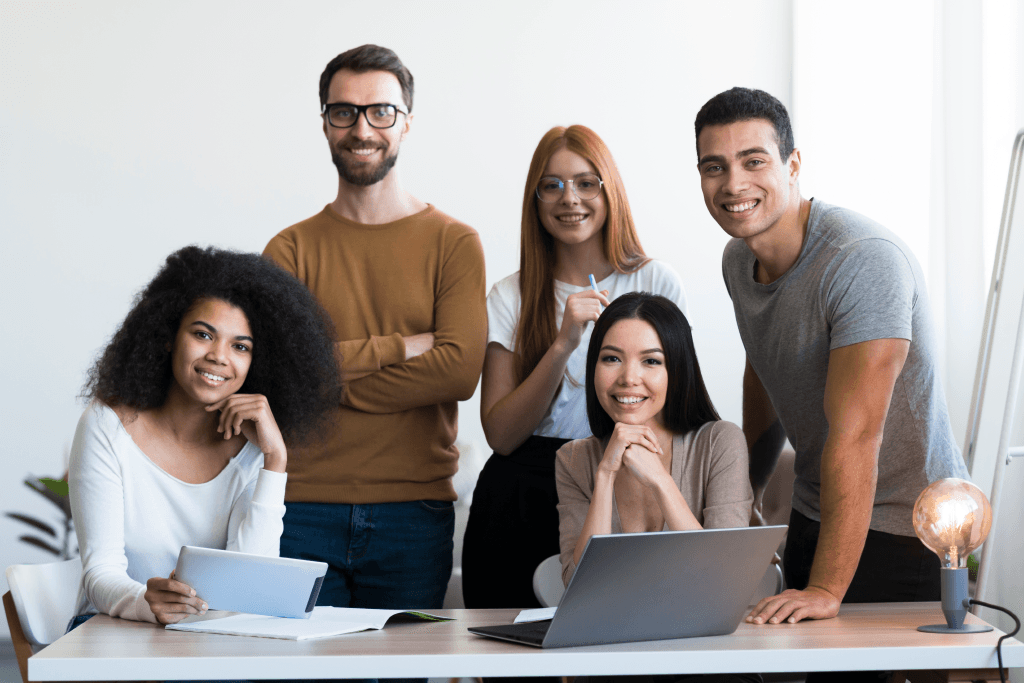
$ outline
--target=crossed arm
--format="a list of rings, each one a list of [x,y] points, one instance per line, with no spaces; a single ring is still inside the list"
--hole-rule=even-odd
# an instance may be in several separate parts
[[[806,618],[823,619],[834,617],[856,571],[870,523],[877,478],[877,459],[893,389],[907,357],[909,341],[901,339],[878,339],[835,349],[830,353],[823,408],[830,429],[821,457],[821,529],[807,587],[802,590],[790,589],[760,601],[746,619],[752,623],[794,623]],[[745,377],[744,406],[744,431],[748,432],[747,411],[751,410],[751,428],[776,422],[756,408],[757,390],[765,391],[758,380],[748,399],[747,383],[757,379],[747,363],[749,378]],[[762,463],[755,465],[752,452],[751,473],[771,472]],[[757,441],[763,434],[747,433],[748,443]]]
[[[484,292],[484,266],[482,246],[476,233],[466,233],[454,237],[450,248],[446,249],[434,295],[433,311],[434,329],[430,332],[406,336],[399,333],[337,342],[336,351],[341,357],[341,368],[347,386],[341,404],[364,412],[380,414],[400,412],[424,406],[467,399],[472,396],[482,368],[487,326]],[[272,241],[264,252],[293,275],[299,271],[292,254]]]
[[[406,361],[430,351],[434,347],[435,337],[433,333],[425,333],[407,336],[396,333],[388,336],[374,336],[370,338],[335,342],[335,350],[345,383],[352,382],[372,374],[387,366]]]
[[[440,403],[468,400],[474,392],[482,369],[486,344],[487,322],[484,292],[484,270],[482,246],[477,236],[473,234],[462,237],[447,256],[435,297],[434,314],[433,346],[426,352],[349,383],[343,398],[343,405],[365,412],[381,414],[398,412]]]

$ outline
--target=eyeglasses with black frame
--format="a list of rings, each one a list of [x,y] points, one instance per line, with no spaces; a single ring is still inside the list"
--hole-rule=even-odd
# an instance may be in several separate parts
[[[539,200],[548,203],[557,201],[563,196],[566,183],[570,185],[575,195],[581,200],[588,200],[596,198],[602,191],[603,182],[597,174],[585,173],[564,181],[556,177],[544,177],[540,179],[535,191]]]
[[[390,103],[379,103],[364,105],[359,105],[347,103],[329,103],[324,106],[322,114],[326,116],[328,123],[334,128],[349,128],[354,126],[358,120],[359,115],[363,114],[367,122],[372,128],[385,129],[393,127],[397,121],[397,115],[401,113],[407,116],[409,114]]]

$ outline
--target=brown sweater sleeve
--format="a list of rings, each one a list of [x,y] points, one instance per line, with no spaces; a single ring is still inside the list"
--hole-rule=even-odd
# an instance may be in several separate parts
[[[484,260],[481,242],[476,232],[466,231],[453,236],[450,244],[445,245],[434,312],[435,328],[435,344],[433,349],[409,360],[384,367],[379,371],[350,382],[343,403],[351,408],[370,413],[395,413],[422,406],[469,399],[474,391],[482,369],[487,333]]]
[[[388,336],[372,336],[367,339],[348,340],[335,342],[335,349],[343,379],[347,383],[359,379],[378,371],[385,367],[405,361],[405,343],[401,334],[396,333]],[[294,242],[282,233],[274,237],[265,248],[263,255],[273,261],[296,277],[302,279],[298,269],[298,261]]]

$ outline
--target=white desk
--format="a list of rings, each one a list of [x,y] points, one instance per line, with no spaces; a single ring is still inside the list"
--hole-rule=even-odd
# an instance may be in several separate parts
[[[453,622],[392,624],[383,630],[303,642],[169,631],[157,626],[97,616],[28,660],[30,680],[101,680],[234,679],[446,677],[816,671],[847,670],[993,669],[977,678],[998,676],[995,643],[1001,632],[972,635],[939,635],[916,632],[916,625],[944,622],[936,602],[844,606],[836,619],[777,626],[754,626],[742,623],[732,635],[604,646],[543,650],[478,637],[465,631],[470,626],[509,623],[518,610],[455,610],[439,612],[458,619]],[[1012,638],[1003,643],[1004,666],[1024,666],[1024,644]]]

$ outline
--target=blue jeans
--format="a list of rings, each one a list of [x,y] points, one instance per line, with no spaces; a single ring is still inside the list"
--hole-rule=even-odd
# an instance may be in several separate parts
[[[287,503],[280,549],[281,557],[327,562],[328,569],[316,604],[340,607],[395,609],[441,609],[451,573],[453,559],[454,505],[447,501],[413,501],[408,502],[368,504]],[[389,679],[396,681],[422,681],[426,679]]]
[[[316,604],[342,607],[397,609],[441,609],[452,569],[454,506],[449,501],[413,501],[395,503],[357,504],[288,503],[280,545],[281,557],[327,562],[328,570]]]

